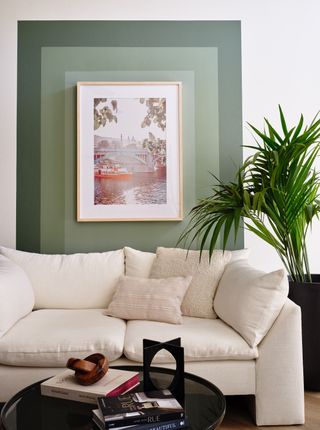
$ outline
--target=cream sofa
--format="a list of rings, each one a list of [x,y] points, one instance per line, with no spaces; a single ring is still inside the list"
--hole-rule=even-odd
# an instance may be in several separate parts
[[[100,352],[106,355],[112,365],[142,363],[142,338],[164,341],[181,336],[185,354],[185,370],[200,376],[214,383],[227,395],[255,395],[256,425],[279,425],[302,424],[304,420],[304,399],[302,361],[300,308],[286,298],[279,314],[257,346],[252,347],[243,337],[221,318],[201,318],[182,316],[183,324],[170,324],[156,321],[136,320],[127,321],[106,315],[105,310],[113,296],[118,278],[122,275],[148,277],[156,254],[137,251],[130,248],[102,253],[78,254],[65,256],[33,254],[0,247],[0,361],[0,403],[8,400],[15,392],[34,382],[53,375],[61,370],[70,356],[82,358],[94,352]],[[164,353],[154,361],[155,365],[169,367],[174,366],[169,356]],[[246,251],[233,251],[230,260],[246,259]],[[1,309],[5,309],[1,318]]]

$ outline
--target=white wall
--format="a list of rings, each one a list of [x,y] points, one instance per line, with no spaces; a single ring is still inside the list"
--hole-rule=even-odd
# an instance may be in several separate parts
[[[319,18],[320,14],[320,3],[316,0],[307,0],[304,4],[299,0],[241,0],[163,0],[156,2],[149,0],[57,0],[53,2],[46,0],[0,0],[0,92],[1,96],[0,113],[0,244],[15,247],[15,201],[16,115],[17,20],[242,20],[243,93],[243,119],[261,127],[264,115],[272,120],[277,119],[277,103],[281,104],[290,120],[296,120],[301,111],[309,119],[320,109],[320,59],[318,53],[320,34]],[[280,266],[279,260],[272,251],[251,234],[246,234],[246,245],[255,249],[250,260],[261,268],[270,269]],[[320,273],[320,248],[317,244],[320,238],[320,227],[316,225],[310,240],[312,251],[312,269]],[[244,143],[252,142],[249,133],[244,130]]]

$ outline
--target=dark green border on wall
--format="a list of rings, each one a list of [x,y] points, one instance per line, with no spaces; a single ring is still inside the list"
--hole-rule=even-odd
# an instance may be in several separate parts
[[[218,47],[219,116],[219,154],[220,178],[224,180],[233,178],[235,167],[241,162],[242,156],[241,61],[241,30],[239,21],[203,21],[199,22],[167,21],[83,21],[23,21],[18,23],[18,94],[17,117],[17,248],[37,252],[41,252],[41,47],[60,47],[71,46],[78,47]],[[243,246],[243,237],[236,244],[237,248]]]

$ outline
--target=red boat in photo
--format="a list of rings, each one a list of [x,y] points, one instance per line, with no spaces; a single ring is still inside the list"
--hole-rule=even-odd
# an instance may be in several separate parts
[[[117,163],[113,164],[108,163],[104,163],[102,162],[95,166],[94,172],[94,176],[97,178],[110,179],[130,179],[132,176],[132,172],[129,172],[127,168],[124,167]]]

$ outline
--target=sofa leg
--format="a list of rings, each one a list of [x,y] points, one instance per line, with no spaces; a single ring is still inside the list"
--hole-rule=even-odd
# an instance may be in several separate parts
[[[245,397],[245,405],[252,419],[253,423],[256,423],[256,411],[255,396],[253,395],[248,395],[243,397]]]
[[[5,403],[0,403],[0,414],[1,412],[1,411]],[[2,422],[1,421],[1,417],[0,419],[0,430],[3,430]]]

